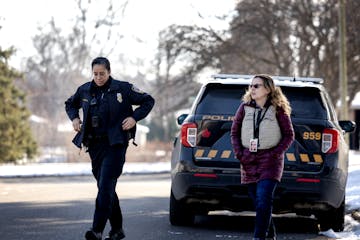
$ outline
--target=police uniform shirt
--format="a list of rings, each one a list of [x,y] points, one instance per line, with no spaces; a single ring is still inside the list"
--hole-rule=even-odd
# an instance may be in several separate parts
[[[90,137],[105,137],[107,134],[107,124],[109,116],[109,104],[106,97],[111,82],[111,78],[102,86],[97,86],[93,81],[91,84],[91,88],[90,90],[92,98],[91,97],[90,104],[89,113],[87,121],[88,121],[88,132]]]

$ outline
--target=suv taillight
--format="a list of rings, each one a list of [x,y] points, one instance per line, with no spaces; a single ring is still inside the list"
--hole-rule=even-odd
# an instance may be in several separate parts
[[[196,143],[197,130],[197,126],[196,123],[184,123],[181,128],[181,143],[186,147],[195,147]]]
[[[324,129],[322,136],[322,152],[325,153],[335,153],[338,149],[340,134],[339,136],[339,131],[338,131],[335,129]]]

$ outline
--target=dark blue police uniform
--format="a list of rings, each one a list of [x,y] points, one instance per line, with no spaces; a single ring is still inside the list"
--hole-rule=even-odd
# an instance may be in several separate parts
[[[79,113],[80,107],[83,112],[83,121],[80,132],[78,132],[72,142],[78,147],[86,146],[90,156],[92,164],[92,171],[97,181],[98,191],[92,229],[96,232],[103,232],[108,219],[111,225],[112,231],[116,231],[122,229],[122,216],[118,198],[115,190],[118,177],[121,175],[129,140],[135,137],[136,127],[128,131],[122,130],[122,123],[125,118],[129,117],[133,117],[137,122],[147,116],[153,107],[155,101],[150,95],[139,90],[131,84],[127,82],[116,80],[110,77],[104,86],[98,86],[93,82],[88,82],[79,87],[73,96],[70,97],[65,103],[65,109],[70,119],[80,118]],[[139,106],[133,110],[133,105]]]
[[[100,96],[96,96],[107,103],[102,107],[107,107],[108,113],[107,130],[107,135],[110,145],[119,144],[127,144],[129,139],[129,134],[134,138],[134,130],[129,132],[122,130],[122,121],[127,117],[132,116],[137,122],[146,117],[151,110],[154,104],[154,100],[150,95],[139,90],[130,83],[116,80],[111,77],[105,85],[109,88],[100,90]],[[80,131],[73,140],[74,144],[81,149],[82,143],[86,145],[84,141],[85,134],[88,127],[88,118],[91,101],[93,100],[93,96],[91,92],[93,82],[87,82],[78,88],[75,94],[68,99],[65,103],[65,108],[68,115],[71,120],[79,117],[79,109],[82,108],[83,112],[83,123]],[[140,105],[134,111],[132,105]]]

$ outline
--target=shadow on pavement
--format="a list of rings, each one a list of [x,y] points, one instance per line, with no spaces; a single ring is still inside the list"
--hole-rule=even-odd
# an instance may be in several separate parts
[[[227,236],[239,236],[236,238],[250,237],[253,230],[254,216],[239,216],[219,215],[197,216],[195,223],[192,227],[183,227],[171,226],[168,219],[168,206],[169,200],[165,197],[144,197],[142,198],[122,199],[120,200],[124,216],[124,228],[128,239],[151,240],[184,239],[218,239],[220,235]],[[23,239],[30,240],[66,240],[83,239],[84,232],[91,226],[94,207],[94,200],[75,201],[47,203],[24,202],[10,203],[0,203],[0,227],[1,239],[12,240],[19,240]],[[317,231],[315,220],[309,218],[289,217],[277,216],[275,220],[279,235],[283,235],[301,233],[308,233],[316,235]],[[108,224],[105,233],[109,231]]]

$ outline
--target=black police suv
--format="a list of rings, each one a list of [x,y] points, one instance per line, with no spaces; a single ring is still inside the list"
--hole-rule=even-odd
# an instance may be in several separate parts
[[[175,140],[171,160],[170,222],[174,225],[191,225],[196,214],[206,214],[210,211],[219,210],[228,210],[236,212],[253,210],[252,203],[247,194],[247,189],[240,181],[240,163],[234,156],[230,140],[230,131],[233,119],[242,97],[253,76],[243,75],[220,74],[215,76],[202,86],[194,102],[189,115],[180,115],[177,119],[182,128]],[[320,78],[307,78],[279,77],[273,76],[275,84],[280,87],[289,100],[292,108],[291,117],[295,133],[295,140],[285,155],[285,163],[282,181],[278,186],[275,196],[273,213],[295,213],[299,215],[309,216],[314,215],[317,219],[322,230],[331,228],[336,231],[340,231],[344,229],[345,191],[348,173],[348,147],[344,138],[345,132],[352,132],[355,128],[355,123],[348,121],[338,121],[334,108]]]

